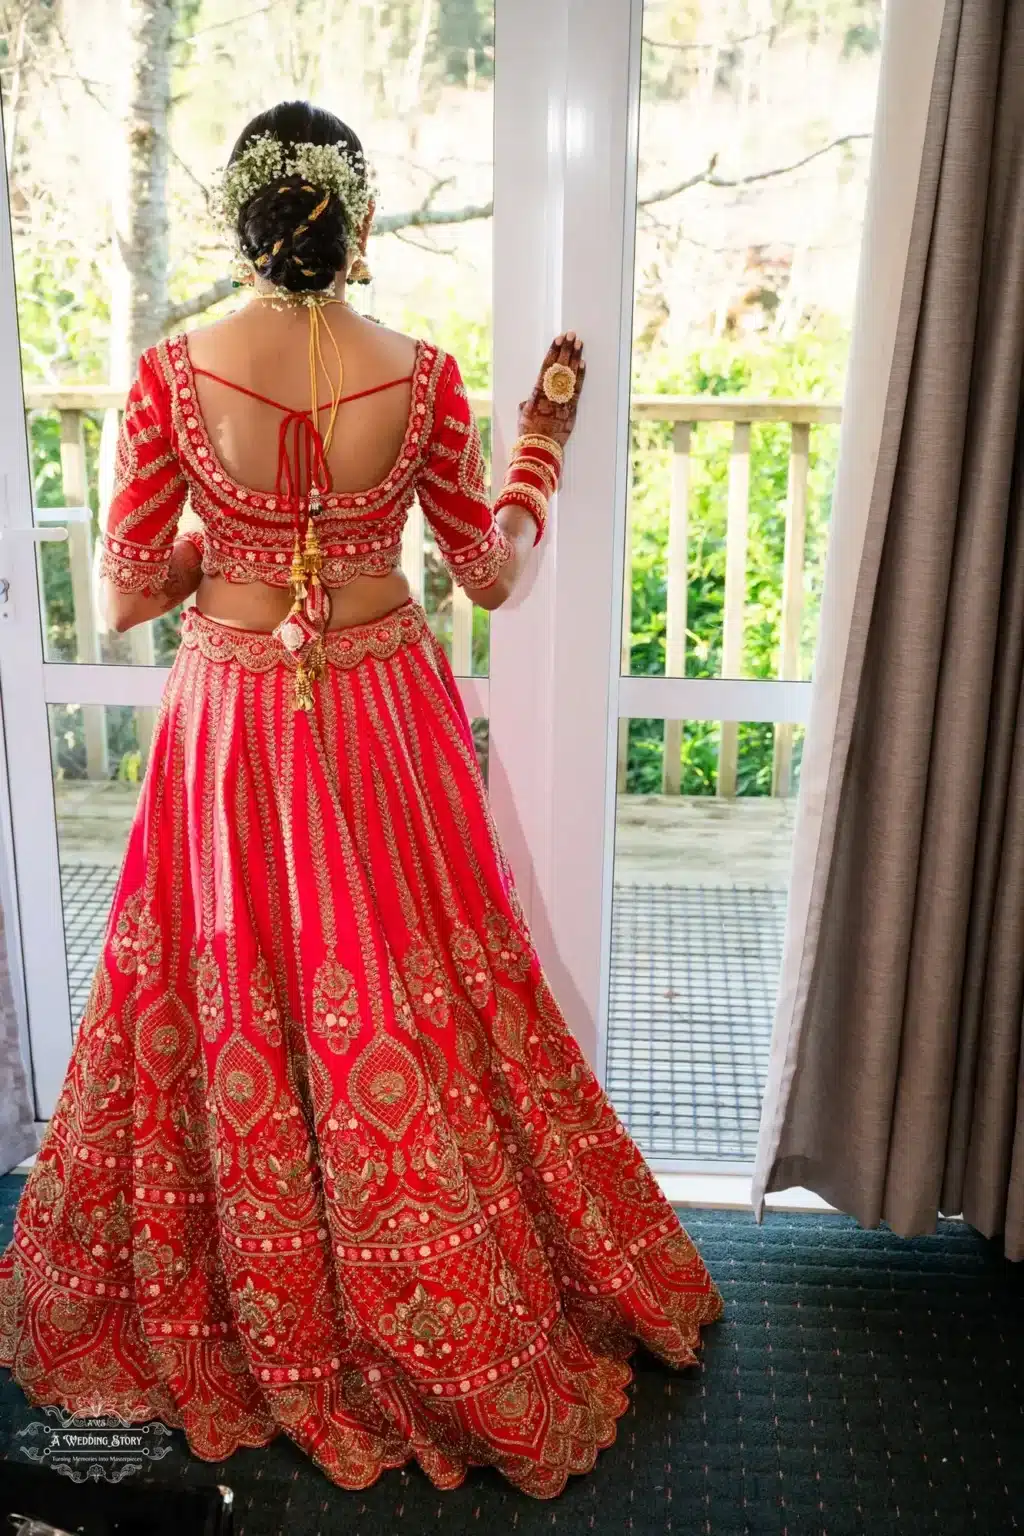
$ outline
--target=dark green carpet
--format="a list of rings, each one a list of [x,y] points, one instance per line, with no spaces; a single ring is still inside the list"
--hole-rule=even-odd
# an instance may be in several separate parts
[[[958,1224],[947,1222],[936,1236],[908,1241],[834,1217],[771,1215],[759,1229],[749,1214],[690,1211],[683,1216],[726,1300],[726,1317],[708,1331],[701,1369],[675,1374],[644,1355],[636,1358],[637,1380],[615,1444],[556,1501],[538,1502],[516,1493],[490,1470],[473,1470],[461,1490],[439,1495],[417,1470],[391,1472],[365,1493],[347,1493],[331,1485],[286,1438],[215,1465],[191,1459],[180,1436],[158,1475],[195,1484],[226,1483],[235,1489],[236,1536],[275,1536],[343,1532],[348,1536],[533,1536],[542,1532],[605,1536],[844,1536],[849,1533],[1005,1536],[1024,1527],[1024,1266],[1009,1266],[994,1246]],[[20,1456],[12,1432],[34,1416],[6,1371],[0,1371],[0,1457]],[[0,1242],[6,1243],[21,1178],[0,1178]]]

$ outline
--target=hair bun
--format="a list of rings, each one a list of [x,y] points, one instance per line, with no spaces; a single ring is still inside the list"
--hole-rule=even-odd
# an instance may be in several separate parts
[[[241,211],[239,221],[239,234],[243,250],[260,274],[276,286],[295,292],[313,292],[327,288],[347,262],[349,239],[346,212],[337,196],[315,188],[299,176],[284,176],[258,191]]]

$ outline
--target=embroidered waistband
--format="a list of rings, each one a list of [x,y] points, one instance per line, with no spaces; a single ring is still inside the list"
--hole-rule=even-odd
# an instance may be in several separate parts
[[[217,661],[235,661],[250,671],[265,672],[281,666],[294,670],[297,663],[272,633],[241,629],[222,623],[192,608],[183,613],[181,627],[181,647],[198,651],[207,659]],[[394,655],[403,645],[417,642],[430,630],[426,615],[420,604],[410,600],[380,619],[367,623],[326,631],[323,637],[327,663],[348,669],[369,657],[384,660]]]

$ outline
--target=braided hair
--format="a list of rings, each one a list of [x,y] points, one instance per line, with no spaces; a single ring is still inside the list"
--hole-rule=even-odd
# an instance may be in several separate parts
[[[358,232],[350,228],[346,210],[337,194],[315,188],[299,175],[282,176],[257,191],[239,210],[237,232],[241,250],[253,263],[259,273],[276,286],[295,293],[316,292],[329,286],[338,272],[344,270]],[[362,146],[356,134],[336,116],[304,102],[285,102],[255,117],[241,133],[231,153],[229,165],[237,159],[253,138],[269,133],[287,148],[299,143],[338,144],[352,154],[362,155]]]

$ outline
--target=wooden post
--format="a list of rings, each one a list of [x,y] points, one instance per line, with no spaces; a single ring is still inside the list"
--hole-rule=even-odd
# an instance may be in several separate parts
[[[799,680],[801,635],[803,612],[803,587],[809,457],[810,429],[807,424],[793,424],[790,454],[784,556],[779,678],[784,681]],[[772,783],[772,796],[787,797],[791,794],[794,728],[792,722],[781,722],[775,726]]]
[[[631,671],[632,631],[632,491],[631,484],[627,489],[627,501],[625,515],[625,539],[623,573],[623,603],[620,642],[620,676],[629,676]],[[619,718],[617,724],[617,759],[616,786],[618,795],[627,793],[628,774],[629,718]]]
[[[101,536],[106,532],[109,509],[113,496],[117,443],[120,421],[120,410],[116,407],[109,407],[103,411],[97,468],[98,519]],[[108,635],[109,629],[98,602],[99,573],[97,548],[93,553],[91,579],[93,594],[93,610],[97,615],[99,635]]]
[[[726,566],[721,676],[725,679],[739,678],[742,674],[749,501],[751,425],[749,421],[735,421],[729,470],[726,550]],[[721,722],[717,795],[731,798],[736,795],[738,758],[738,721]]]
[[[688,582],[688,510],[690,470],[691,423],[679,422],[673,428],[672,487],[670,500],[667,581],[666,644],[666,677],[685,677]],[[666,719],[664,729],[663,794],[679,794],[681,787],[681,757],[683,721]]]
[[[401,567],[409,582],[413,598],[422,605],[424,598],[425,528],[422,509],[417,501],[411,506],[403,531],[401,553]]]
[[[453,583],[452,598],[452,666],[456,676],[467,677],[472,675],[473,605],[465,591]]]
[[[68,545],[78,662],[95,663],[100,660],[91,581],[92,545],[90,522],[86,519],[69,521]],[[83,413],[77,410],[61,410],[60,415],[60,451],[64,502],[68,507],[89,508]],[[109,775],[105,712],[102,706],[88,705],[82,707],[86,757],[86,772],[89,779],[105,780]]]

